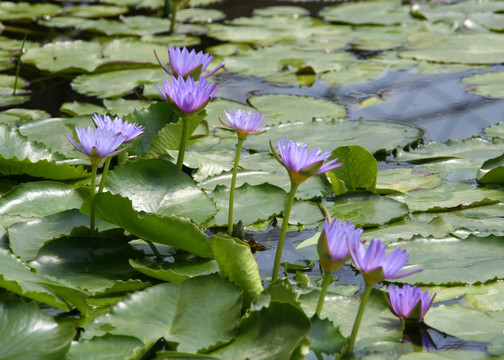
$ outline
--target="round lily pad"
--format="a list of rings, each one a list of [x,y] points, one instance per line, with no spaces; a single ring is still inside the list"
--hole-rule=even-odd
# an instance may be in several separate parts
[[[273,16],[279,16],[294,17],[305,16],[309,14],[308,10],[302,7],[296,6],[267,6],[269,7],[254,9],[253,14],[255,15],[268,17]]]

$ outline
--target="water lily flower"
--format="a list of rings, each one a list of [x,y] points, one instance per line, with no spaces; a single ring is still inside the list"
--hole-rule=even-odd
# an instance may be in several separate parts
[[[214,58],[211,54],[204,53],[201,51],[196,53],[194,49],[189,52],[186,47],[182,48],[174,48],[171,44],[168,48],[169,62],[170,68],[167,67],[160,59],[155,51],[154,52],[158,61],[165,71],[176,78],[181,77],[185,78],[190,77],[196,80],[206,78],[212,75],[225,65],[223,63],[210,72],[202,76],[201,75],[207,68]]]
[[[320,148],[314,149],[308,152],[308,148],[306,143],[304,143],[299,147],[296,141],[285,138],[285,142],[283,139],[277,139],[278,153],[274,148],[271,142],[270,143],[271,150],[279,162],[287,169],[292,183],[300,184],[311,176],[321,174],[340,166],[344,163],[337,163],[337,159],[328,160],[332,153],[328,152],[323,153]]]
[[[326,294],[332,278],[332,273],[340,268],[350,257],[348,242],[359,242],[363,231],[361,228],[356,229],[354,225],[347,221],[344,223],[336,219],[332,221],[326,217],[323,225],[321,234],[319,238],[317,248],[321,265],[324,270],[324,274],[321,291],[315,314],[320,317]]]
[[[251,111],[247,112],[241,109],[234,109],[228,111],[224,110],[227,120],[228,121],[223,120],[219,117],[220,122],[227,127],[234,129],[238,137],[238,141],[235,158],[231,182],[228,212],[228,233],[230,237],[233,232],[233,217],[234,199],[238,166],[240,156],[244,142],[248,135],[257,135],[266,131],[262,129],[270,123],[262,124],[264,117],[259,113],[255,113]]]
[[[408,262],[409,255],[406,251],[399,248],[386,255],[385,247],[379,239],[372,239],[367,250],[361,242],[353,242],[347,241],[351,257],[356,266],[359,270],[364,278],[365,282],[365,287],[349,341],[347,351],[349,353],[353,352],[354,347],[359,327],[372,289],[377,283],[386,279],[394,279],[406,276],[421,271],[421,269],[417,269],[407,272],[399,272]]]
[[[127,121],[124,122],[121,118],[117,117],[113,120],[109,116],[105,114],[102,119],[101,115],[95,113],[92,117],[93,121],[98,128],[105,129],[109,129],[114,131],[118,134],[122,134],[125,138],[125,142],[130,142],[138,138],[144,134],[145,128],[135,123],[130,123]]]
[[[391,286],[388,287],[389,291],[389,295],[386,299],[393,313],[406,322],[416,322],[423,318],[432,304],[436,294],[430,295],[427,289],[423,293],[421,287],[405,285],[401,288],[398,286]]]
[[[348,242],[350,253],[353,261],[363,276],[366,284],[374,285],[386,279],[394,279],[399,278],[419,272],[422,269],[416,269],[406,272],[398,273],[408,262],[408,252],[399,248],[386,255],[386,250],[380,239],[372,239],[367,250],[361,242]]]
[[[331,273],[339,269],[350,257],[348,242],[353,243],[358,242],[363,232],[362,228],[358,228],[356,229],[354,225],[348,221],[344,223],[336,219],[331,221],[326,218],[323,225],[321,235],[320,235],[317,247],[321,265],[326,272]]]
[[[261,113],[255,113],[251,111],[247,112],[241,109],[229,109],[228,111],[224,110],[227,120],[223,120],[219,118],[220,122],[225,126],[234,129],[237,134],[239,138],[245,139],[249,135],[256,135],[266,132],[263,130],[270,122],[262,124],[265,118]]]
[[[286,169],[290,178],[291,186],[285,206],[283,216],[282,225],[277,246],[272,276],[273,281],[277,279],[278,275],[282,252],[290,214],[294,201],[296,191],[300,184],[312,176],[326,172],[344,164],[342,163],[337,163],[338,158],[329,161],[330,152],[322,153],[322,149],[315,149],[308,152],[308,148],[305,142],[299,147],[296,141],[285,139],[277,139],[278,151],[277,153],[270,140],[270,147],[274,156]]]
[[[215,94],[217,90],[215,83],[209,83],[204,79],[196,83],[193,78],[189,77],[185,80],[181,77],[176,78],[172,76],[171,83],[168,80],[164,79],[164,90],[156,84],[156,86],[166,101],[171,104],[173,109],[180,117],[185,118],[195,114],[204,108],[207,103]]]
[[[94,128],[90,126],[86,129],[82,127],[75,127],[75,129],[79,142],[67,135],[67,139],[80,151],[84,154],[88,156],[92,164],[93,165],[97,165],[105,158],[115,155],[129,147],[130,146],[119,148],[125,141],[126,137],[122,134],[117,134],[115,130],[103,128]]]

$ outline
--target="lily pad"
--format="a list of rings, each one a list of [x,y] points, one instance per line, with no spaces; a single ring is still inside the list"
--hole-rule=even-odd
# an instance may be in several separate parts
[[[114,17],[128,12],[128,8],[123,6],[119,7],[119,6],[104,5],[96,4],[87,4],[81,5],[66,6],[63,11],[73,17],[88,18],[95,18]]]
[[[219,272],[218,266],[215,260],[191,261],[177,261],[172,263],[168,262],[161,262],[153,261],[150,259],[144,258],[135,260],[130,259],[129,264],[136,270],[144,274],[153,278],[169,282],[182,282],[192,277],[206,275]]]
[[[471,76],[462,78],[462,83],[469,84],[465,89],[470,92],[479,95],[491,97],[504,98],[504,87],[502,84],[504,80],[504,72],[488,72],[483,74],[478,74]]]
[[[26,2],[14,2],[4,1],[0,3],[0,20],[30,20],[34,18],[54,15],[61,11],[61,7],[57,5],[53,4],[40,3],[38,4],[33,4]]]
[[[181,172],[173,163],[162,160],[150,159],[139,159],[134,162],[128,162],[115,168],[108,176],[105,187],[114,194],[118,194],[131,200],[135,210],[158,215],[175,215],[182,218],[189,218],[198,223],[202,223],[213,215],[217,210],[214,204],[194,183],[191,179]]]
[[[214,9],[190,8],[184,8],[177,11],[177,20],[182,22],[199,23],[210,23],[223,20],[226,17],[224,13],[218,10]]]
[[[46,314],[42,311],[33,303],[26,304],[21,302],[1,303],[0,305],[0,358],[7,360],[24,359],[28,360],[43,359],[52,359],[63,358],[65,354],[68,350],[75,334],[72,324],[58,324],[51,316]]]

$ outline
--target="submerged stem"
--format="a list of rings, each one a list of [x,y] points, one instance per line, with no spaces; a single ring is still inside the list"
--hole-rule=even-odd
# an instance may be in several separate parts
[[[153,252],[156,257],[156,259],[162,261],[163,259],[163,257],[159,251],[153,243],[154,242],[148,241],[150,240],[145,240]]]
[[[354,324],[351,335],[348,345],[347,354],[353,353],[353,350],[360,325],[364,312],[366,306],[373,286],[366,283],[364,291],[362,295],[361,301],[356,318]]]
[[[180,143],[179,151],[177,161],[177,166],[181,171],[182,169],[184,157],[189,135],[189,119],[186,119],[182,118],[182,122],[183,126],[182,135]]]
[[[233,229],[233,217],[234,199],[236,183],[237,173],[242,147],[245,139],[238,137],[238,141],[235,158],[231,183],[230,192],[228,211],[228,234],[231,236]]]
[[[21,46],[20,52],[17,60],[16,71],[15,79],[13,89],[13,94],[11,95],[16,95],[17,85],[20,71],[21,59],[23,52],[24,46],[27,38],[27,34],[25,33]]]
[[[99,186],[98,193],[100,193],[103,191],[104,185],[105,184],[112,157],[110,156],[108,157],[107,157],[104,165],[100,182]]]
[[[329,285],[330,285],[332,278],[332,274],[326,271],[324,274],[321,291],[316,310],[316,314],[320,319],[320,316],[323,306]]]
[[[279,270],[282,253],[284,241],[288,226],[288,222],[294,201],[296,192],[299,185],[291,182],[291,187],[285,207],[283,215],[283,220],[277,247],[276,252],[274,266],[272,276],[272,281],[276,280],[279,274]]]
[[[90,232],[91,236],[95,236],[95,194],[97,167],[99,166],[96,164],[92,164],[92,171],[90,189]]]

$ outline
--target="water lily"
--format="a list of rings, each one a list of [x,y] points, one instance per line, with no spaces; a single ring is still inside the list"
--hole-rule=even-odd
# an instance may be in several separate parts
[[[201,51],[196,53],[194,49],[189,52],[186,47],[181,48],[179,47],[175,48],[171,45],[168,47],[169,63],[170,68],[162,62],[155,51],[154,52],[158,61],[165,71],[176,78],[181,77],[185,78],[190,77],[196,80],[206,78],[212,75],[225,65],[223,63],[210,72],[202,76],[201,74],[205,71],[214,58],[212,55],[203,52]]]
[[[274,266],[272,276],[272,280],[276,280],[278,277],[282,251],[286,233],[287,232],[288,222],[297,189],[299,185],[312,176],[326,172],[344,164],[342,163],[337,163],[338,158],[329,160],[331,154],[328,152],[323,153],[320,148],[309,151],[306,142],[299,146],[296,141],[286,139],[277,139],[278,153],[270,141],[270,147],[274,156],[286,169],[290,178],[291,186],[285,206],[283,215],[283,219],[276,251]]]
[[[389,295],[386,299],[393,313],[406,322],[416,322],[423,318],[429,309],[436,295],[437,294],[430,295],[427,289],[423,293],[421,287],[406,285],[402,287],[392,285],[388,287],[389,291]]]
[[[78,142],[69,136],[66,136],[69,141],[80,151],[89,157],[92,167],[90,190],[90,231],[93,236],[95,229],[94,223],[95,219],[95,206],[94,204],[97,168],[100,162],[105,158],[111,157],[128,148],[130,146],[121,147],[124,143],[126,138],[123,134],[119,133],[112,129],[104,128],[94,128],[90,126],[86,129],[81,127],[74,127],[79,141]]]
[[[163,97],[168,103],[172,105],[173,110],[181,117],[186,117],[194,114],[202,110],[211,98],[215,95],[217,88],[214,83],[208,83],[206,79],[196,82],[193,78],[189,77],[185,79],[181,77],[176,78],[172,76],[171,83],[168,80],[164,79],[164,91],[157,83],[156,86],[161,93]]]
[[[125,138],[125,143],[130,142],[138,138],[144,134],[145,128],[135,123],[130,123],[127,121],[123,121],[122,118],[116,117],[112,121],[111,117],[106,114],[102,116],[96,113],[91,117],[97,128],[105,129],[109,129],[114,131],[118,134],[122,134]]]
[[[257,135],[266,132],[262,130],[270,123],[263,123],[264,119],[263,115],[259,113],[255,113],[251,111],[247,112],[241,109],[227,110],[229,111],[224,110],[227,120],[227,121],[218,118],[222,124],[234,130],[238,137],[238,141],[235,158],[231,183],[228,213],[228,234],[231,235],[233,231],[233,217],[234,199],[237,173],[240,155],[242,150],[243,144],[248,135]]]
[[[292,183],[300,184],[311,176],[324,173],[344,164],[342,163],[337,163],[337,158],[329,160],[331,153],[327,152],[323,153],[321,149],[319,148],[308,151],[308,147],[307,143],[303,143],[300,147],[296,141],[286,139],[277,139],[278,153],[270,142],[271,149],[274,155],[281,164],[287,169]]]
[[[408,262],[409,255],[406,251],[399,248],[387,255],[385,247],[379,239],[372,239],[367,250],[361,242],[348,242],[351,257],[354,263],[364,277],[365,283],[365,288],[362,296],[360,305],[349,341],[348,352],[352,352],[363,315],[367,303],[372,289],[377,283],[386,279],[394,279],[403,277],[421,271],[421,269],[416,269],[405,272],[400,272]]]
[[[177,78],[172,77],[170,82],[164,78],[164,90],[156,84],[156,86],[163,96],[166,101],[170,104],[173,110],[182,120],[182,124],[183,128],[182,133],[177,161],[177,167],[182,170],[183,161],[188,139],[190,135],[189,132],[190,127],[189,124],[190,119],[204,108],[210,99],[215,95],[217,88],[214,83],[209,83],[204,79],[196,83],[193,78],[189,77],[185,80],[182,76]]]
[[[342,222],[336,219],[331,221],[330,219],[326,218],[323,225],[321,234],[319,238],[317,248],[321,265],[324,270],[324,275],[321,292],[316,310],[316,314],[320,317],[326,293],[332,277],[332,273],[339,269],[350,257],[349,248],[348,243],[359,242],[363,231],[360,227],[356,229],[354,225],[349,222]]]

